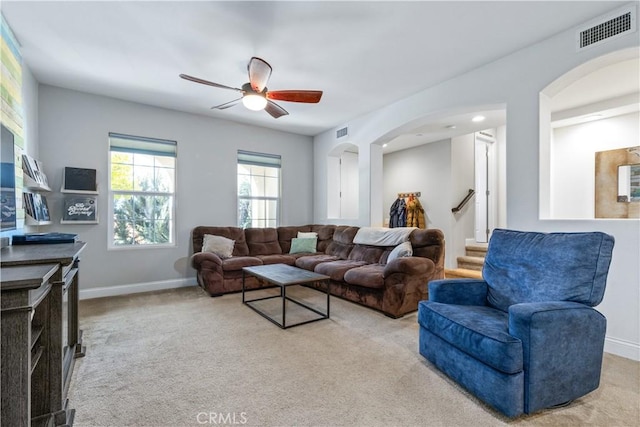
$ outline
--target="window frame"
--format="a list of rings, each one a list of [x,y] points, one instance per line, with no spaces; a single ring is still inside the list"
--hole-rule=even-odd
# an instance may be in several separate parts
[[[107,250],[129,250],[152,249],[173,248],[177,246],[176,237],[176,225],[177,173],[178,166],[177,157],[177,141],[164,139],[145,137],[109,132],[108,138],[108,227]],[[128,190],[116,190],[112,189],[112,152],[128,152],[134,154],[149,154],[157,156],[165,156],[161,152],[146,152],[142,149],[130,148],[131,149],[112,150],[112,138],[116,138],[120,139],[152,144],[164,144],[169,146],[173,146],[173,155],[165,155],[174,158],[173,173],[173,192],[148,191]],[[150,196],[171,197],[172,201],[171,205],[170,220],[169,226],[170,230],[170,242],[166,243],[132,244],[116,245],[114,239],[114,204],[115,196]],[[155,172],[156,167],[155,164],[153,167]]]
[[[282,160],[280,155],[241,150],[237,150],[236,167],[236,225],[241,228],[239,210],[241,200],[253,201],[276,202],[276,214],[274,227],[280,226],[282,199]],[[239,184],[240,176],[238,168],[241,164],[261,167],[278,169],[278,182],[277,186],[278,192],[278,197],[268,196],[244,196],[239,194]],[[252,226],[246,228],[273,228],[266,223],[272,219],[265,218],[257,221],[264,221],[264,225],[260,227]]]

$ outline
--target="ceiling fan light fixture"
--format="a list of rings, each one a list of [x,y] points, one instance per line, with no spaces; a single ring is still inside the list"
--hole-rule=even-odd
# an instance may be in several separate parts
[[[267,99],[263,96],[256,94],[246,94],[242,99],[244,106],[249,109],[254,111],[258,111],[262,110],[266,107],[267,103]]]

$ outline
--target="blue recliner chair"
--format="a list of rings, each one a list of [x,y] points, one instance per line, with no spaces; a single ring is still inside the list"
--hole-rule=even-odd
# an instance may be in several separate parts
[[[422,355],[450,377],[483,401],[510,417],[564,404],[595,390],[599,386],[606,326],[606,318],[593,308],[602,301],[614,243],[613,236],[598,232],[574,233],[543,233],[496,229],[491,236],[483,270],[483,279],[446,279],[429,282],[429,300],[419,302],[418,321],[420,326],[419,350]]]

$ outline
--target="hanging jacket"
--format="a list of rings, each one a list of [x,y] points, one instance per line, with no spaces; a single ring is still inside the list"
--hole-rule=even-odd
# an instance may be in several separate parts
[[[406,204],[403,198],[398,198],[392,205],[390,209],[390,217],[389,226],[390,228],[401,227],[406,227]]]
[[[406,226],[411,227],[417,227],[422,229],[426,229],[426,226],[424,210],[417,198],[411,198],[406,204],[407,213],[406,218]]]

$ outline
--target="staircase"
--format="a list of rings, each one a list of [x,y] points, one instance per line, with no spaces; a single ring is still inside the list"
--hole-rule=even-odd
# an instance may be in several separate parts
[[[482,269],[488,246],[486,243],[474,243],[470,244],[467,244],[465,250],[465,256],[458,257],[457,260],[458,268],[454,269],[445,269],[445,278],[482,278]]]

